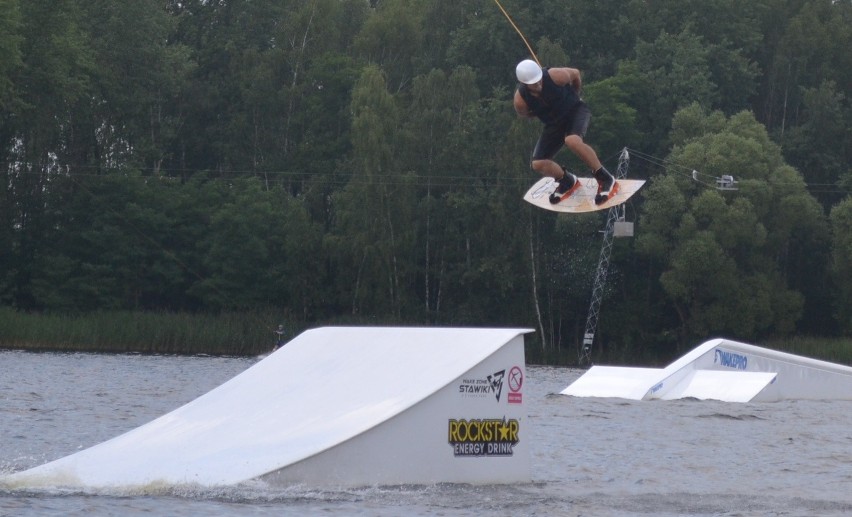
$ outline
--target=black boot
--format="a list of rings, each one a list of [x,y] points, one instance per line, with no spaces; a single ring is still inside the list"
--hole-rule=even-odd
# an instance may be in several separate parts
[[[554,192],[550,195],[549,200],[551,204],[556,204],[566,197],[567,197],[566,193],[570,193],[573,187],[577,184],[578,180],[576,176],[572,174],[563,168],[563,177],[557,180],[557,186]]]
[[[601,168],[594,172],[594,177],[598,183],[598,191],[594,202],[599,205],[607,201],[615,186],[615,178],[603,165]]]

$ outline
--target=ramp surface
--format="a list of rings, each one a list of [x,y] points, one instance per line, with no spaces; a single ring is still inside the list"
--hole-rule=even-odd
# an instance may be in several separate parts
[[[722,400],[731,402],[772,401],[790,399],[852,400],[852,367],[837,364],[723,339],[714,339],[700,345],[664,369],[595,366],[560,393],[567,395],[589,397],[611,397],[637,400],[690,398]]]
[[[329,327],[307,331],[246,371],[195,400],[143,426],[85,450],[29,470],[8,476],[1,482],[12,487],[67,486],[76,487],[129,487],[183,484],[230,485],[265,476],[297,483],[302,479],[284,474],[291,465],[307,465],[325,452],[338,455],[322,461],[336,465],[336,470],[320,473],[336,484],[358,485],[376,482],[416,483],[454,481],[453,473],[472,483],[529,480],[527,452],[524,434],[525,415],[522,411],[523,335],[526,329],[383,328]],[[448,442],[447,427],[451,418],[513,427],[515,442],[501,444],[504,454],[460,459],[453,456],[453,444]],[[369,448],[377,444],[368,437],[373,429],[381,429],[382,437],[406,444],[416,455],[408,456],[403,448],[393,454]],[[345,460],[354,457],[345,445],[357,437],[363,466],[348,465]],[[460,385],[480,383],[482,397],[460,397]],[[405,428],[414,435],[398,437],[395,421],[423,426],[419,429]],[[438,466],[417,465],[412,457]],[[453,470],[454,461],[467,465]],[[509,382],[509,372],[516,374],[514,383]],[[493,461],[512,468],[500,469]]]
[[[653,368],[617,367],[609,366],[596,366],[592,367],[583,375],[562,392],[564,394],[583,397],[594,397],[621,398],[639,400],[647,393],[649,386],[653,386],[659,380],[661,370]]]

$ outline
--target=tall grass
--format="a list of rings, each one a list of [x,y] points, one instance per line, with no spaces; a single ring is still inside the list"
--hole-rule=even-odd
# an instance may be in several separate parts
[[[826,361],[847,365],[852,365],[852,337],[830,338],[799,336],[780,339],[770,340],[759,346]]]
[[[761,342],[746,342],[762,347],[820,360],[852,366],[852,337],[828,337],[795,336],[768,340]],[[668,365],[680,356],[671,357],[670,351],[664,352],[647,348],[621,348],[611,345],[606,351],[598,354],[594,360],[600,364],[662,367]],[[577,366],[578,352],[575,348],[552,349],[542,350],[538,342],[527,337],[526,359],[528,364],[556,365],[561,366]],[[698,347],[699,341],[693,345]],[[685,351],[692,349],[687,347]]]
[[[0,307],[0,348],[36,350],[195,355],[199,354],[222,355],[255,355],[270,351],[275,343],[274,331],[280,323],[285,327],[285,342],[306,329],[307,324],[290,322],[274,309],[216,314],[194,314],[184,313],[112,311],[73,315],[25,313],[6,307]],[[768,348],[846,365],[852,365],[852,338],[790,337],[755,344]],[[542,351],[536,340],[528,338],[527,360],[532,364],[576,364],[576,349]],[[648,364],[660,362],[646,349],[640,357],[621,357],[623,364]],[[383,323],[374,321],[347,321],[335,321],[331,324],[377,325]]]
[[[132,352],[158,354],[254,355],[269,351],[275,344],[274,330],[280,324],[284,324],[287,341],[302,330],[272,310],[262,311],[216,314],[159,313],[114,311],[74,315],[24,313],[8,308],[0,308],[0,348],[16,348],[32,350],[77,351],[120,353]]]

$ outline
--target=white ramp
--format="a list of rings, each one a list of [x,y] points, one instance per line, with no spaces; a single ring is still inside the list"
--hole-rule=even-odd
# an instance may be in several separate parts
[[[702,400],[710,399],[731,402],[748,402],[754,399],[775,380],[777,374],[769,372],[737,372],[706,370],[693,370],[683,380],[661,394],[659,398],[666,400],[671,400],[683,398],[694,398]]]
[[[687,398],[710,399],[734,402],[769,401],[798,399],[852,400],[852,367],[837,364],[723,339],[714,339],[700,345],[664,369],[595,366],[560,393],[567,395],[589,397],[611,397],[638,400]]]
[[[260,478],[273,483],[299,483],[340,486],[450,482],[482,484],[530,481],[528,442],[530,434],[523,398],[524,362],[523,337],[526,329],[401,328],[324,328],[307,331],[256,365],[199,398],[139,428],[70,456],[0,479],[0,483],[11,488],[49,487],[122,488],[195,484],[205,486],[229,485]]]
[[[617,367],[604,366],[593,366],[585,373],[561,393],[563,394],[582,397],[599,397],[622,398],[636,400],[642,399],[648,391],[649,387],[654,385],[659,379],[661,370],[652,368]]]

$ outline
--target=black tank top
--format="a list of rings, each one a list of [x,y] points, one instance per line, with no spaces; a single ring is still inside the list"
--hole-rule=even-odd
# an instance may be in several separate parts
[[[546,124],[557,124],[568,121],[573,110],[581,101],[577,93],[571,85],[557,86],[549,75],[548,68],[543,68],[542,89],[539,96],[534,96],[524,84],[519,84],[519,91],[521,96],[526,103],[530,111]]]

